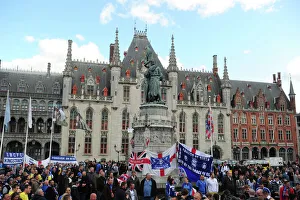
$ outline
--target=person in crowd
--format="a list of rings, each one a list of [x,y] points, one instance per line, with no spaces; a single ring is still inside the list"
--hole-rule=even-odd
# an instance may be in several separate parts
[[[90,198],[89,200],[97,200],[97,196],[96,193],[91,193]],[[72,200],[73,200],[73,199],[72,198]]]
[[[277,175],[275,175],[273,180],[272,180],[270,184],[271,184],[271,193],[273,197],[279,197],[279,190],[282,185],[283,185],[281,181],[279,180],[279,176]]]
[[[157,194],[157,188],[156,181],[152,178],[150,173],[147,173],[145,178],[141,181],[140,194],[143,198],[145,200],[154,200],[156,198]]]
[[[20,200],[20,193],[16,192],[11,195],[11,200]]]
[[[42,189],[37,189],[35,193],[34,192],[34,196],[32,200],[48,200],[44,197],[44,193]]]
[[[231,194],[235,194],[235,190],[236,190],[234,182],[232,175],[232,171],[230,170],[228,171],[227,171],[226,175],[223,179],[223,189],[225,190],[229,190]]]
[[[49,182],[49,186],[45,192],[45,198],[48,200],[53,200],[57,199],[58,195],[58,193],[56,189],[54,180],[50,180]]]
[[[191,200],[191,195],[189,195],[189,191],[185,188],[183,188],[181,192],[181,200]]]
[[[29,196],[28,196],[31,192],[31,187],[28,183],[28,185],[25,185],[24,191],[21,193],[20,194],[20,199],[23,200],[29,200]]]
[[[16,192],[20,193],[21,192],[20,187],[19,185],[15,183],[15,185],[14,183],[10,192],[7,194],[11,195]]]
[[[214,176],[214,174],[212,171],[210,174],[210,177],[206,180],[207,184],[207,192],[210,193],[218,193],[219,189],[219,184],[217,180]]]
[[[97,199],[100,200],[101,197],[104,189],[104,187],[106,183],[105,173],[102,168],[101,170],[100,168],[99,172],[99,176],[96,181],[96,187],[97,193],[96,191],[97,197]]]
[[[127,181],[127,185],[130,186],[130,183],[133,182],[135,186],[135,189],[138,190],[139,190],[140,182],[139,178],[136,176],[136,171],[132,171],[131,176],[129,177]]]
[[[282,187],[281,186],[279,191],[280,199],[281,200],[287,200],[292,199],[293,194],[294,196],[294,192],[293,188],[290,185],[290,184],[289,180],[284,180],[284,185]]]
[[[2,200],[11,200],[11,195],[7,193],[8,194],[4,194],[2,198]]]
[[[63,195],[67,194],[71,196],[71,188],[69,187],[67,187],[65,193],[58,198],[58,200],[61,200],[63,196]]]
[[[248,194],[249,194],[249,198],[246,200],[258,200],[258,199],[255,195],[255,191],[253,189],[249,189]]]
[[[188,177],[184,177],[184,181],[182,185],[182,189],[187,189],[189,193],[189,197],[190,196],[192,195],[192,191],[193,189],[192,185],[189,181]]]
[[[196,182],[196,187],[198,188],[198,192],[199,192],[204,195],[207,193],[207,186],[204,175],[200,175],[200,179]]]
[[[122,200],[126,199],[126,195],[125,192],[127,187],[127,183],[126,182],[122,182],[120,187],[118,187],[116,191],[115,200]]]
[[[104,200],[113,200],[115,196],[115,189],[117,188],[114,188],[113,181],[114,179],[109,177],[103,191],[103,195],[102,195]]]
[[[246,183],[245,182],[244,176],[245,175],[241,174],[240,173],[239,178],[240,179],[236,180],[236,192],[237,196],[239,196],[243,195],[245,191],[245,187]]]
[[[138,200],[138,196],[137,192],[135,188],[135,184],[132,182],[131,182],[129,187],[126,191],[127,194],[129,194],[129,199],[132,200]]]

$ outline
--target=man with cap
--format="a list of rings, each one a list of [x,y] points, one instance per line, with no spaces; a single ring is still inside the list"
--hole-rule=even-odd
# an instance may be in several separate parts
[[[280,179],[279,181],[279,176],[277,175],[275,175],[273,180],[271,182],[271,193],[273,197],[279,197],[279,188],[283,185],[281,181]]]
[[[284,182],[283,180],[284,184],[280,189],[280,200],[287,200],[292,199],[290,198],[294,195],[294,191],[293,189],[290,185],[289,180],[284,180]]]

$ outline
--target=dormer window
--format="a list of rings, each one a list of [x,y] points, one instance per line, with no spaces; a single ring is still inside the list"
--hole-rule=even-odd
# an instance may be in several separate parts
[[[245,94],[245,93],[243,91],[241,94],[243,98]]]
[[[186,75],[185,77],[188,82],[189,80],[189,75]]]
[[[186,86],[185,82],[182,82],[181,85],[182,90],[185,90]]]
[[[130,69],[127,69],[125,73],[127,78],[130,78]]]
[[[107,97],[108,95],[108,90],[106,86],[103,90],[103,96]]]
[[[43,85],[41,81],[40,80],[37,84],[36,89],[36,93],[44,93],[45,91],[44,85]]]
[[[207,87],[207,91],[210,92],[211,92],[211,87],[210,83]]]
[[[182,101],[183,101],[183,98],[184,96],[182,92],[180,92],[179,95],[179,100]]]
[[[26,92],[26,85],[24,80],[20,80],[19,84],[18,85],[18,92]]]
[[[286,105],[282,104],[280,106],[280,111],[285,111],[285,106]]]
[[[249,84],[247,84],[247,86],[250,90],[251,89],[251,85]]]
[[[6,81],[5,79],[1,81],[1,86],[0,87],[1,91],[7,91],[8,89],[9,83],[8,85],[7,79]]]
[[[57,81],[53,86],[53,94],[60,94],[60,85]]]

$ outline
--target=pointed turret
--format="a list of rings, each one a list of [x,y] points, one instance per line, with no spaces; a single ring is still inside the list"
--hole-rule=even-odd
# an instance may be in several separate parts
[[[116,34],[114,47],[112,59],[110,65],[113,66],[121,66],[120,56],[119,47],[118,32],[118,27],[116,30]]]
[[[66,108],[68,107],[69,99],[69,95],[71,94],[72,86],[72,78],[73,74],[72,63],[72,40],[68,40],[68,50],[67,55],[65,68],[63,72],[63,86],[64,84],[63,90],[62,105],[65,109]]]
[[[296,112],[296,104],[295,95],[296,95],[294,91],[293,84],[291,78],[290,79],[290,90],[289,94],[290,102],[290,110],[292,110],[295,114]]]
[[[231,84],[229,78],[227,66],[227,60],[225,56],[224,58],[224,66],[223,79],[222,88],[231,88]]]
[[[175,51],[174,41],[174,37],[172,34],[172,41],[170,53],[169,60],[169,65],[167,69],[168,72],[178,72],[178,70],[176,58]]]
[[[296,95],[294,91],[292,80],[290,78],[290,89],[289,96],[291,96],[294,95],[292,96]]]
[[[67,55],[65,68],[64,72],[66,73],[70,73],[72,70],[71,64],[72,60],[72,40],[68,40],[68,50]]]

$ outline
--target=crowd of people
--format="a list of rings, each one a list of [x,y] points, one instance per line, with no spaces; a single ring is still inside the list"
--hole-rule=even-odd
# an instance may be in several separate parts
[[[186,200],[193,199],[198,200],[203,199],[214,200],[233,199],[247,199],[252,200],[259,199],[300,200],[300,180],[299,167],[296,163],[282,167],[264,167],[257,165],[252,165],[246,166],[240,165],[230,166],[225,162],[219,165],[216,165],[210,177],[199,176],[199,180],[192,184],[187,177],[181,177],[180,181],[177,177],[168,176],[164,190],[158,189],[155,177],[151,177],[151,173],[140,179],[135,171],[127,170],[127,163],[103,162],[89,161],[78,165],[64,164],[56,164],[52,163],[47,166],[25,165],[24,170],[22,165],[6,166],[0,176],[0,200],[97,200],[135,200],[142,199],[146,200],[165,199],[169,200],[186,199]],[[123,174],[130,174],[124,177]],[[161,191],[165,191],[163,195]]]

